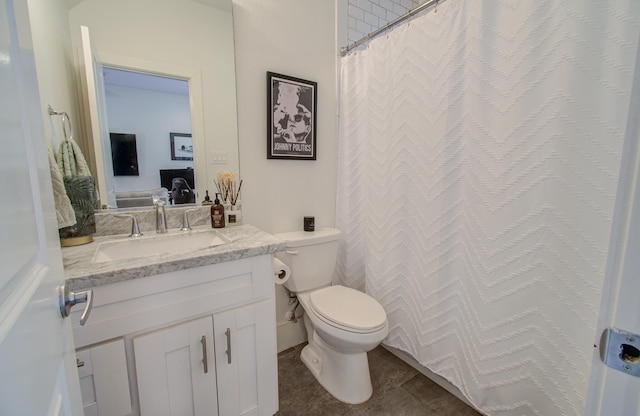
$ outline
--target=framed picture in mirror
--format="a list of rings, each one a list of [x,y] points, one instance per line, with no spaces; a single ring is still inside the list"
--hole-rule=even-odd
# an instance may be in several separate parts
[[[316,133],[317,83],[271,72],[267,72],[267,94],[268,100],[267,107],[268,111],[267,118],[268,122],[267,159],[291,159],[316,160]]]
[[[184,160],[193,161],[193,143],[191,134],[181,133],[170,133],[171,156],[171,160]]]

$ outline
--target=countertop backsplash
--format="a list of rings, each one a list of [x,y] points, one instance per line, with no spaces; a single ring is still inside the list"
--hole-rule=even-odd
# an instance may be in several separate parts
[[[155,207],[143,207],[126,209],[96,211],[95,215],[96,229],[94,236],[105,236],[130,233],[132,228],[132,222],[131,218],[123,217],[118,217],[121,215],[134,215],[137,220],[139,228],[143,234],[146,232],[155,232],[156,226]],[[189,223],[191,227],[203,225],[210,223],[210,206],[194,205],[187,206],[173,206],[165,208],[168,229],[178,229],[182,227],[183,221],[183,214],[185,210],[189,210],[188,217]]]

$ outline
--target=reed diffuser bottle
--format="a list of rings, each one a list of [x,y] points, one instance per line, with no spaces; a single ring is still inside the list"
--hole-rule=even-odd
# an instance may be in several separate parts
[[[227,171],[217,172],[215,183],[218,189],[222,201],[225,206],[226,223],[229,225],[236,224],[240,224],[242,220],[242,213],[240,209],[239,199],[240,193],[242,187],[243,181],[236,182],[237,175],[235,173]]]

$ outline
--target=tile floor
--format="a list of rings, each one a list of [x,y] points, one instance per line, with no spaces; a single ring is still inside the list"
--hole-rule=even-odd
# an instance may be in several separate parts
[[[369,353],[369,360],[374,394],[367,402],[357,405],[348,405],[335,399],[321,387],[299,358],[301,350],[305,343],[279,353],[279,391],[280,409],[276,416],[337,416],[358,415],[375,416],[382,415],[405,416],[481,416],[476,411],[382,347],[378,347]]]

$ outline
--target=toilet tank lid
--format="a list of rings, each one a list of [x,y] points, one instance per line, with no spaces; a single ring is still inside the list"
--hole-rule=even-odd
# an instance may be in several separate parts
[[[338,240],[341,234],[340,230],[333,228],[325,227],[321,227],[312,232],[308,232],[300,230],[288,232],[273,234],[277,237],[286,241],[286,247],[298,247],[315,244]]]

